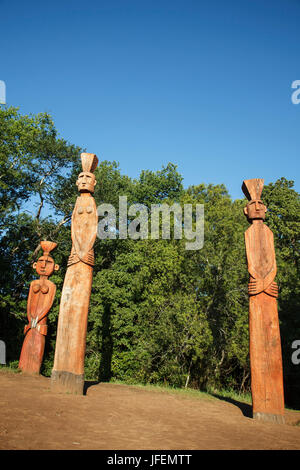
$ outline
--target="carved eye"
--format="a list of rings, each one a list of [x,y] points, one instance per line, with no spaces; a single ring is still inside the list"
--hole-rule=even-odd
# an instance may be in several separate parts
[[[83,213],[83,208],[81,207],[78,208],[78,213],[81,214]]]
[[[94,209],[90,206],[88,206],[86,210],[88,212],[86,213],[91,213],[93,210]]]

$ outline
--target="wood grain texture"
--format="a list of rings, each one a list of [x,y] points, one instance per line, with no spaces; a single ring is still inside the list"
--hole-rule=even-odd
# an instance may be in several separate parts
[[[43,241],[41,245],[44,251],[43,256],[38,259],[34,266],[40,276],[40,280],[34,280],[30,285],[27,306],[27,313],[28,323],[24,329],[25,336],[19,360],[19,369],[26,373],[33,374],[39,374],[43,358],[45,345],[45,337],[47,334],[47,316],[52,306],[55,297],[56,287],[48,278],[58,267],[49,255],[50,251],[54,249],[57,245],[53,242]]]
[[[245,233],[245,241],[248,269],[250,276],[248,288],[249,296],[249,327],[251,382],[251,387],[253,410],[253,417],[258,420],[284,423],[284,400],[282,358],[280,334],[277,305],[278,288],[275,279],[277,271],[273,235],[272,231],[264,224],[266,208],[260,199],[264,180],[258,179],[244,181],[242,188],[249,201],[244,211],[251,225]]]
[[[96,181],[90,170],[94,171],[97,165],[97,157],[93,154],[82,154],[83,173],[78,176],[77,184],[80,195],[77,200],[73,211],[71,229],[72,247],[64,282],[61,299],[58,322],[54,364],[51,377],[51,388],[57,391],[62,391],[75,394],[83,394],[84,380],[84,364],[88,315],[92,283],[94,260],[93,246],[96,238],[98,218],[96,204],[92,194]]]

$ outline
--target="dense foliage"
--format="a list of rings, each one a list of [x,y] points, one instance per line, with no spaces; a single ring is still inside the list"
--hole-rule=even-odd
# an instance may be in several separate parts
[[[97,239],[95,246],[96,260],[88,326],[86,358],[86,378],[104,381],[113,378],[134,382],[162,383],[182,387],[186,386],[217,391],[223,387],[244,391],[250,388],[248,332],[248,301],[247,288],[248,276],[243,235],[249,224],[243,215],[244,199],[232,201],[224,185],[201,184],[184,189],[181,176],[172,163],[156,172],[145,170],[136,181],[121,173],[116,162],[102,161],[96,171],[95,199],[98,205],[103,202],[119,207],[119,196],[127,195],[128,205],[140,203],[148,207],[159,203],[204,204],[205,216],[205,243],[201,250],[185,250],[185,239],[167,240]],[[42,373],[50,376],[53,362],[59,302],[68,256],[71,248],[70,218],[77,194],[75,182],[80,166],[80,149],[60,138],[49,115],[21,116],[16,108],[0,108],[0,291],[0,338],[6,342],[8,362],[17,364],[23,340],[23,329],[26,322],[26,302],[29,284],[36,275],[31,266],[40,254],[38,247],[40,238],[57,241],[58,246],[53,255],[60,268],[51,278],[57,285],[56,299],[48,318],[49,327]],[[282,179],[265,186],[262,197],[268,209],[266,222],[274,232],[278,270],[277,280],[280,292],[278,305],[282,340],[286,402],[300,409],[300,365],[291,364],[292,342],[300,337],[299,252],[300,202],[292,181]]]

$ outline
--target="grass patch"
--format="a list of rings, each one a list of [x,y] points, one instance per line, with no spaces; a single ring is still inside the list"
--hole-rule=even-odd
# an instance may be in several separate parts
[[[109,383],[126,386],[139,388],[145,390],[157,392],[162,392],[176,394],[188,398],[204,399],[215,400],[217,399],[227,401],[232,400],[232,402],[236,401],[237,402],[252,406],[252,397],[250,392],[240,393],[232,389],[225,390],[223,389],[219,390],[213,389],[215,390],[204,391],[188,388],[179,388],[156,384],[144,384],[132,382],[126,382],[112,378]],[[299,410],[285,406],[285,410],[300,412]]]
[[[130,382],[126,382],[114,379],[111,379],[110,383],[115,384],[134,387],[149,391],[170,393],[175,394],[189,398],[205,399],[214,400],[223,398],[230,398],[234,400],[243,402],[248,404],[252,404],[251,398],[251,394],[239,394],[231,390],[225,391],[224,390],[220,391],[202,391],[190,388],[179,388],[156,384],[145,384]]]
[[[220,398],[225,398],[248,404],[252,406],[252,400],[251,393],[248,392],[240,393],[234,390],[230,389],[228,390],[219,390],[211,391],[211,392],[214,396],[218,396]]]
[[[120,385],[128,386],[142,389],[148,391],[160,392],[176,394],[192,398],[199,398],[203,399],[204,398],[212,400],[216,398],[211,394],[207,392],[197,390],[189,388],[185,389],[186,388],[179,388],[156,384],[144,384],[132,382],[125,382],[115,379],[111,379],[110,383]]]
[[[15,373],[21,373],[21,370],[17,368],[13,362],[12,364],[6,365],[0,365],[0,371],[3,371]]]
[[[108,383],[137,388],[147,391],[156,392],[160,392],[178,395],[179,396],[189,398],[213,400],[221,400],[228,401],[230,400],[250,405],[252,405],[252,398],[250,392],[240,393],[232,389],[226,390],[216,390],[202,391],[190,388],[181,388],[158,384],[143,384],[138,382],[130,381],[127,382],[112,378]],[[17,366],[19,361],[15,361],[7,365],[0,365],[0,371],[15,373],[21,373],[21,370]],[[300,409],[291,408],[286,406],[284,409],[300,413]],[[86,383],[93,382],[98,384],[98,380],[86,380]],[[300,421],[298,421],[296,426],[300,426]]]

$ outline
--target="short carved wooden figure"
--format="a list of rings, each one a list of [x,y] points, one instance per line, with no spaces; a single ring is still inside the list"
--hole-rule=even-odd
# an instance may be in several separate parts
[[[242,189],[249,202],[243,211],[251,225],[245,233],[245,242],[248,267],[250,278],[248,286],[249,300],[249,330],[250,352],[251,384],[253,411],[253,418],[264,421],[284,423],[284,398],[282,360],[281,344],[277,305],[278,289],[275,279],[277,269],[276,264],[273,233],[264,222],[267,209],[261,200],[261,195],[264,183],[264,179],[250,179],[243,182]]]
[[[96,155],[82,152],[81,157],[83,172],[79,174],[76,184],[80,193],[73,211],[71,229],[72,247],[62,292],[58,322],[55,356],[51,379],[52,389],[77,394],[83,394],[84,378],[84,365],[88,314],[92,283],[94,260],[94,252],[93,248],[97,233],[98,216],[96,204],[92,195],[96,184],[94,172],[98,162]]]
[[[32,374],[39,374],[43,358],[45,345],[45,337],[47,334],[47,316],[52,306],[56,291],[56,285],[48,279],[59,267],[50,255],[50,253],[58,244],[48,241],[41,241],[40,244],[44,254],[33,265],[40,277],[40,278],[31,282],[30,287],[27,304],[27,315],[29,323],[25,327],[24,332],[25,336],[19,361],[19,368],[24,372]]]

